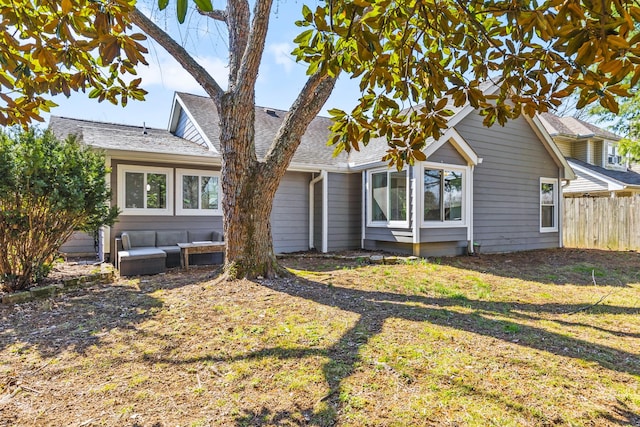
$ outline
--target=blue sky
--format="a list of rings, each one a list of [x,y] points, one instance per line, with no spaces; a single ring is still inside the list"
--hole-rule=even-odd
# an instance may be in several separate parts
[[[95,99],[88,99],[88,93],[74,93],[68,98],[62,95],[52,98],[59,106],[51,110],[52,115],[97,121],[137,125],[145,123],[148,127],[167,128],[174,90],[205,95],[202,90],[171,56],[149,39],[146,43],[149,50],[147,58],[149,66],[138,67],[138,74],[142,79],[142,86],[148,93],[146,102],[130,101],[126,107],[115,106],[107,102],[98,103]],[[294,0],[275,2],[256,89],[256,103],[260,106],[288,110],[306,80],[304,64],[297,64],[290,54],[294,47],[293,40],[302,30],[293,23],[301,16],[302,3]],[[214,77],[222,86],[226,88],[227,40],[223,25],[191,14],[182,26],[173,28],[174,38],[180,41]],[[358,97],[357,84],[343,76],[321,114],[326,115],[326,110],[333,108],[351,109]],[[166,16],[162,13],[156,13],[156,21],[166,26],[176,20],[172,2]]]

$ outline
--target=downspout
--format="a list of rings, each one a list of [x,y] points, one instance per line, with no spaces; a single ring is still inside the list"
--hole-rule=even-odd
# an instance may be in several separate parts
[[[474,220],[473,211],[473,200],[474,196],[473,189],[473,181],[474,175],[475,165],[471,164],[470,168],[470,172],[467,178],[469,180],[468,185],[468,197],[467,209],[468,223],[467,228],[468,248],[468,252],[471,256],[475,253],[474,242],[474,237],[473,226]]]
[[[324,253],[328,252],[328,175],[326,170],[321,171],[321,176],[323,176],[322,185],[323,196],[322,217],[322,252]]]
[[[416,182],[416,168],[415,166],[411,168],[412,177],[410,181],[412,195],[411,199],[412,207],[411,205],[412,213],[411,217],[412,219],[413,249],[413,256],[420,256],[420,225],[418,219],[418,194]]]
[[[319,175],[310,181],[309,186],[309,248],[311,249],[315,248],[314,241],[314,237],[315,231],[314,222],[315,216],[314,212],[315,208],[315,184],[324,179],[326,175],[326,171],[321,171]]]
[[[561,185],[558,192],[558,202],[559,208],[558,217],[559,229],[558,227],[559,233],[559,247],[562,248],[564,247],[563,235],[564,231],[564,194],[563,187],[566,185]],[[559,176],[564,176],[563,170],[559,168]],[[568,186],[569,181],[564,180]]]
[[[364,249],[365,245],[366,233],[366,225],[367,217],[366,219],[367,205],[367,195],[368,193],[367,188],[366,173],[363,169],[362,174],[361,207],[361,249]]]

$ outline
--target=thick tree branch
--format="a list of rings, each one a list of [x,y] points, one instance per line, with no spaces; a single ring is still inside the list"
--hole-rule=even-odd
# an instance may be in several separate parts
[[[137,9],[133,9],[129,14],[129,18],[132,23],[136,25],[159,44],[180,63],[185,70],[202,86],[207,93],[214,101],[219,108],[224,91],[210,74],[199,64],[192,57],[183,47],[176,42],[164,31],[160,28],[150,19]]]
[[[227,2],[227,24],[229,35],[229,90],[232,94],[237,90],[238,86],[242,86],[243,83],[239,84],[240,81],[238,76],[243,55],[246,49],[247,43],[249,36],[249,24],[250,18],[249,5],[246,0],[235,0]]]
[[[226,10],[215,10],[207,12],[203,11],[198,8],[199,9],[197,9],[200,15],[206,16],[212,19],[223,22],[227,23],[227,14]]]
[[[330,77],[324,71],[319,71],[310,77],[286,116],[265,158],[264,169],[266,174],[275,173],[279,170],[288,166],[309,124],[318,114],[330,95],[337,81],[337,77]]]
[[[269,23],[272,0],[257,0],[254,8],[253,17],[250,34],[243,55],[238,74],[238,81],[242,83],[242,87],[247,89],[254,88],[258,76],[258,72],[264,49]]]

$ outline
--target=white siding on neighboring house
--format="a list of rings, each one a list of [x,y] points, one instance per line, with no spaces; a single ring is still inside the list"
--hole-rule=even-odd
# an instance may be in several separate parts
[[[556,144],[560,150],[564,157],[572,157],[572,146],[571,142],[565,140],[561,140],[557,139],[559,140],[555,140]]]
[[[583,193],[596,192],[608,192],[608,187],[607,183],[592,176],[584,174],[580,174],[575,180],[570,181],[570,184],[563,188],[563,192],[568,195],[568,193],[577,193],[581,196]]]
[[[573,145],[572,156],[570,157],[572,157],[585,162],[588,162],[587,153],[588,148],[588,144],[587,141],[576,141]]]

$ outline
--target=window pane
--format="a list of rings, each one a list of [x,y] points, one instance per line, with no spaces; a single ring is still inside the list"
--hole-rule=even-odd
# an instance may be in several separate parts
[[[139,173],[125,172],[125,208],[144,208],[144,173]]]
[[[554,211],[555,207],[553,206],[542,206],[541,209],[541,224],[543,228],[547,228],[547,227],[551,228],[555,227],[554,220]]]
[[[402,171],[400,172],[394,172],[390,173],[390,203],[391,211],[389,212],[391,221],[405,221],[407,218],[407,186],[406,171]]]
[[[183,178],[183,209],[198,209],[198,176],[192,176],[184,175]]]
[[[462,221],[462,172],[444,171],[444,192],[443,196],[444,200],[444,221]]]
[[[541,204],[546,205],[553,205],[554,203],[554,184],[552,183],[541,183]]]
[[[214,210],[218,209],[218,177],[203,176],[201,185],[201,208]]]
[[[163,174],[148,173],[147,176],[147,208],[152,209],[166,209],[166,184],[167,176]]]
[[[441,220],[440,197],[440,190],[441,182],[440,178],[441,170],[424,170],[424,220],[428,221],[431,220]]]
[[[372,174],[372,221],[387,221],[387,172],[379,173]]]

